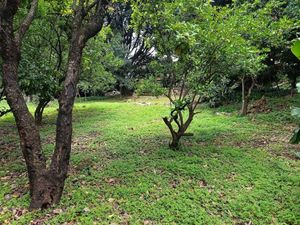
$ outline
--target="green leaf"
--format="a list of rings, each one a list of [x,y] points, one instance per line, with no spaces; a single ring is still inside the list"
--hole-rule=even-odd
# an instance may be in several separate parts
[[[291,49],[292,53],[300,60],[300,40],[297,40],[293,45]]]
[[[300,108],[296,107],[294,107],[291,112],[291,115],[295,117],[299,117],[300,119]]]
[[[297,83],[296,88],[297,86],[297,90],[300,94],[300,83]]]
[[[300,159],[300,152],[296,152],[295,154],[296,158]]]
[[[293,131],[293,135],[291,139],[290,138],[290,143],[293,144],[298,144],[300,141],[300,128],[299,127],[297,128]]]

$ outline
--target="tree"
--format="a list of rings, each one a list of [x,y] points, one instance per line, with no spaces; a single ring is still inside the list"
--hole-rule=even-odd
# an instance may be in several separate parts
[[[271,1],[258,1],[254,3],[247,3],[249,2],[242,3],[238,1],[232,7],[239,9],[234,11],[241,19],[235,22],[235,26],[239,27],[240,33],[245,39],[251,43],[251,45],[256,47],[259,52],[260,59],[258,62],[254,59],[245,62],[238,59],[241,70],[236,70],[235,76],[238,77],[241,83],[242,95],[242,105],[240,114],[245,116],[248,112],[248,107],[252,91],[257,84],[257,81],[262,77],[264,72],[272,67],[272,64],[275,66],[276,59],[271,57],[275,53],[271,51],[286,43],[284,36],[292,30],[294,26],[294,21],[284,16],[280,17],[277,15],[284,2],[280,1]],[[277,72],[274,68],[272,76],[275,77]],[[268,61],[272,63],[267,64]]]
[[[18,83],[18,67],[20,62],[22,41],[26,32],[33,20],[38,4],[37,0],[30,1],[31,6],[29,11],[16,31],[14,27],[14,19],[20,7],[21,0],[0,1],[0,50],[2,61],[2,74],[6,99],[14,115],[19,133],[21,149],[26,162],[29,180],[31,201],[30,205],[30,209],[46,208],[60,201],[64,187],[64,183],[67,176],[68,169],[71,150],[72,128],[72,111],[76,93],[76,87],[79,77],[82,55],[83,50],[88,40],[97,34],[102,28],[105,21],[104,19],[107,12],[108,6],[111,2],[98,0],[91,2],[82,0],[74,1],[72,5],[67,11],[73,10],[69,46],[69,51],[66,72],[62,90],[59,97],[59,107],[56,128],[56,144],[49,168],[47,166],[46,159],[42,152],[42,146],[39,131],[32,116],[29,111]]]
[[[116,8],[115,12],[111,15],[110,20],[110,25],[112,29],[111,42],[116,56],[123,59],[124,63],[114,72],[114,74],[118,82],[118,86],[122,95],[125,96],[131,96],[134,92],[136,80],[143,78],[145,78],[145,74],[147,74],[147,65],[152,61],[153,57],[154,48],[146,42],[147,37],[151,36],[152,32],[151,26],[141,30],[134,30],[132,26],[132,14],[133,12],[132,5],[134,1],[127,1],[116,4]]]
[[[263,66],[262,62],[265,57],[265,49],[260,49],[256,43],[261,39],[271,34],[264,30],[270,16],[266,13],[267,9],[253,13],[247,4],[233,7],[218,7],[199,1],[189,1],[177,0],[172,2],[166,1],[149,2],[142,4],[136,3],[134,10],[135,30],[142,30],[146,27],[151,27],[153,32],[148,41],[154,45],[158,60],[152,67],[152,73],[159,77],[163,84],[168,90],[166,95],[169,99],[172,105],[170,116],[162,118],[170,131],[172,138],[170,148],[178,148],[181,137],[185,136],[187,130],[196,114],[196,110],[200,102],[206,101],[220,94],[227,87],[231,79],[241,79],[243,86],[243,111],[247,111],[248,99],[254,84],[251,84],[246,95],[246,79],[250,78],[253,82],[257,73]]]
[[[88,43],[85,49],[83,59],[82,67],[82,71],[80,76],[80,80],[78,85],[79,91],[84,93],[84,95],[97,95],[101,95],[108,91],[112,90],[116,85],[116,80],[114,76],[115,73],[124,63],[123,59],[119,58],[115,53],[109,38],[112,34],[111,28],[108,26],[99,33],[99,34]]]
[[[39,7],[36,18],[31,25],[23,42],[22,47],[22,56],[19,68],[19,81],[22,91],[28,96],[37,96],[37,106],[34,113],[35,120],[37,125],[41,125],[42,123],[43,112],[48,103],[52,100],[58,97],[63,79],[64,75],[64,66],[66,61],[67,49],[67,38],[65,32],[58,26],[63,22],[61,15],[52,16],[54,8],[44,2]],[[44,13],[45,10],[48,13]]]

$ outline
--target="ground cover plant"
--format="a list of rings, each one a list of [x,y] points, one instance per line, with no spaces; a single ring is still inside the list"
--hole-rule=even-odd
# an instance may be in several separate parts
[[[151,98],[125,99],[119,98],[85,101],[78,99],[74,107],[74,134],[73,151],[69,176],[61,203],[51,208],[41,211],[29,212],[27,208],[30,201],[26,176],[26,170],[18,145],[18,139],[12,116],[8,115],[1,119],[0,124],[1,139],[0,202],[0,224],[7,224],[96,224],[296,224],[300,223],[299,178],[300,164],[295,155],[299,150],[298,146],[288,144],[290,133],[294,126],[290,116],[290,107],[298,103],[300,98],[287,96],[283,98],[268,98],[272,112],[251,117],[238,117],[239,104],[233,104],[216,109],[203,107],[188,130],[194,133],[194,137],[184,137],[180,152],[168,149],[168,130],[161,121],[161,115],[169,114],[169,106],[166,98]],[[41,128],[41,136],[45,155],[50,157],[54,142],[54,134],[56,103],[52,103],[45,111],[44,124]],[[30,108],[34,110],[33,104]]]
[[[300,5],[298,0],[106,0],[0,0],[0,224],[240,224],[300,224],[299,183],[300,132],[299,123],[300,117],[298,83],[300,72],[299,50],[300,46]]]

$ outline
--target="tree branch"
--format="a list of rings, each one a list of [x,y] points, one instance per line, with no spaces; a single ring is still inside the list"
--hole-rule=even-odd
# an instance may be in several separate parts
[[[32,0],[30,9],[27,15],[24,19],[19,28],[16,34],[16,41],[19,45],[20,44],[25,34],[29,28],[29,27],[33,20],[38,6],[38,0]]]

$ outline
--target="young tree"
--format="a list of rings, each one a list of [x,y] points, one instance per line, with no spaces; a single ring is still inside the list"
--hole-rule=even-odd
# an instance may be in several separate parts
[[[270,63],[267,65],[267,61],[272,61],[273,66],[279,60],[274,56],[274,49],[278,49],[282,45],[286,46],[287,41],[285,37],[288,34],[294,29],[297,23],[294,19],[281,14],[282,10],[287,3],[287,1],[259,1],[252,3],[243,0],[237,1],[231,6],[236,10],[232,12],[241,20],[232,21],[233,25],[239,29],[238,33],[258,49],[260,59],[250,58],[246,61],[238,59],[238,70],[233,71],[233,75],[240,80],[242,92],[242,105],[240,114],[245,116],[248,112],[248,107],[252,91],[257,84],[257,80],[262,76],[264,72],[272,67]],[[276,72],[274,70],[270,70],[274,73],[272,76],[276,76]],[[247,55],[246,51],[243,55]]]
[[[264,56],[258,48],[244,35],[247,29],[250,29],[255,19],[253,15],[246,17],[248,25],[246,28],[239,25],[239,21],[244,20],[245,13],[239,8],[222,8],[216,7],[201,1],[192,1],[186,2],[182,0],[170,1],[160,1],[155,4],[151,1],[143,4],[136,3],[135,7],[134,18],[136,22],[136,30],[146,27],[151,27],[153,30],[153,34],[148,41],[154,44],[158,59],[157,63],[153,65],[152,73],[159,77],[163,84],[168,90],[166,95],[169,99],[172,105],[170,116],[163,118],[164,122],[170,131],[172,138],[170,143],[170,147],[175,149],[179,147],[179,141],[184,136],[194,117],[197,113],[196,110],[200,102],[207,100],[221,93],[226,87],[230,77],[235,74],[239,74],[243,73],[243,76],[253,76],[260,69]]]
[[[32,0],[30,10],[17,30],[15,30],[14,19],[21,4],[21,0],[12,0],[8,1],[0,0],[0,50],[2,61],[2,74],[6,98],[15,118],[20,138],[20,144],[27,167],[29,180],[31,201],[30,206],[31,209],[45,208],[60,201],[64,187],[64,183],[67,175],[71,150],[72,128],[72,111],[76,93],[76,87],[79,77],[82,55],[83,50],[87,41],[98,33],[102,28],[107,9],[111,1],[96,0],[91,2],[82,0],[75,0],[70,8],[73,12],[69,46],[69,52],[67,66],[63,88],[59,97],[59,107],[56,128],[56,144],[49,168],[47,166],[46,159],[42,152],[42,148],[39,131],[32,116],[29,111],[18,83],[18,70],[21,54],[21,45],[24,36],[34,18],[38,3],[38,0]]]

